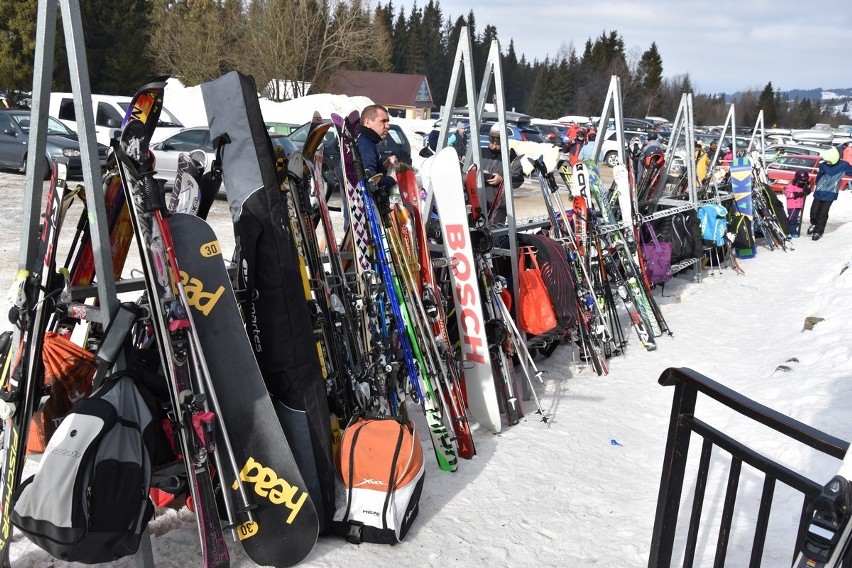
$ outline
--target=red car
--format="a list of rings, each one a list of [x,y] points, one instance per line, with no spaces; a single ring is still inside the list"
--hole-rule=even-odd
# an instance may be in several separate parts
[[[767,167],[766,172],[772,188],[775,192],[782,193],[787,185],[793,180],[794,175],[797,170],[803,169],[808,172],[811,183],[811,189],[814,186],[819,163],[822,158],[818,155],[808,155],[789,154],[776,157]],[[852,177],[846,176],[842,180],[840,189],[844,190],[852,184]]]

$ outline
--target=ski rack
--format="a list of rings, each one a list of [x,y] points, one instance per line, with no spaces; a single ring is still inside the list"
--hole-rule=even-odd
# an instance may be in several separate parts
[[[29,139],[30,153],[44,156],[46,144],[48,109],[54,60],[57,8],[59,4],[63,23],[75,112],[78,119],[78,130],[87,207],[90,221],[91,241],[97,277],[96,291],[100,309],[91,311],[91,320],[107,326],[118,308],[119,302],[117,297],[110,250],[103,190],[103,179],[98,160],[91,95],[79,0],[39,0],[38,4],[31,115]],[[44,174],[42,160],[28,160],[23,200],[25,236],[20,243],[19,268],[28,268],[36,253],[38,242],[38,229],[43,198],[43,184]]]
[[[517,227],[514,208],[513,193],[509,174],[510,170],[508,137],[506,131],[506,114],[504,81],[501,64],[500,40],[492,39],[478,95],[475,89],[471,40],[467,26],[461,28],[446,101],[443,107],[442,118],[437,147],[439,149],[444,147],[449,129],[449,122],[455,105],[461,74],[464,73],[466,86],[471,137],[464,163],[465,170],[474,164],[479,168],[481,164],[481,149],[478,137],[482,114],[493,77],[497,115],[497,123],[501,128],[501,157],[505,181],[504,190],[507,212],[507,229],[494,229],[493,234],[508,235],[509,247],[508,254],[513,258],[517,258]],[[477,192],[481,203],[487,203],[482,176],[477,176]],[[428,194],[423,206],[424,211],[430,211],[433,194],[427,189]],[[512,262],[512,280],[517,283],[517,265]],[[494,248],[494,253],[506,255],[506,251]]]
[[[89,77],[79,0],[38,0],[29,141],[30,154],[45,155],[49,100],[54,62],[57,9],[61,12],[77,126],[89,220],[91,243],[97,277],[95,289],[100,308],[87,312],[87,319],[101,324],[106,328],[119,309],[110,248],[103,188],[103,178],[98,159]],[[29,269],[38,249],[40,219],[44,194],[44,165],[42,160],[27,160],[26,174],[23,199],[23,231],[19,252],[19,268]],[[149,530],[147,526],[142,534],[139,548],[134,557],[138,568],[154,568],[154,563]]]
[[[671,166],[678,153],[683,160],[687,178],[686,200],[664,196],[647,204],[653,207],[665,207],[646,215],[638,214],[637,222],[642,224],[673,215],[690,211],[696,211],[699,205],[697,194],[696,181],[697,177],[694,156],[695,143],[694,138],[694,128],[693,97],[692,93],[683,93],[673,124],[672,131],[665,153],[666,174],[667,178],[671,170]],[[689,258],[671,266],[671,273],[675,274],[691,266],[694,268],[693,281],[701,282],[701,258]]]
[[[758,132],[759,134],[759,151],[763,165],[766,165],[766,157],[765,150],[766,146],[765,141],[765,134],[764,113],[762,108],[758,113],[758,114],[746,152],[749,155],[754,148],[755,144],[758,140]]]
[[[607,93],[605,97],[603,109],[599,120],[593,153],[594,162],[599,163],[598,158],[605,138],[608,131],[609,119],[613,118],[616,134],[616,142],[618,157],[621,164],[627,164],[625,151],[626,147],[626,142],[624,138],[623,106],[622,101],[620,78],[614,74],[611,78]]]
[[[442,119],[436,148],[441,150],[446,144],[450,123],[455,108],[455,104],[462,72],[464,74],[468,109],[469,134],[470,138],[465,159],[465,170],[473,163],[479,168],[481,164],[481,149],[478,143],[478,136],[480,124],[481,109],[477,106],[471,107],[471,102],[476,100],[476,97],[472,58],[472,45],[468,28],[466,26],[461,28],[446,101],[441,114]],[[428,197],[429,203],[424,204],[426,211],[431,207],[431,191]],[[474,136],[476,141],[474,145]]]

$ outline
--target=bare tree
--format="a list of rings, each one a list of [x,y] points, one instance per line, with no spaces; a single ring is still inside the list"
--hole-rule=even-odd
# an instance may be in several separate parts
[[[196,85],[220,76],[224,50],[224,41],[226,28],[218,2],[214,0],[156,0],[153,11],[153,22],[151,34],[152,56],[159,71],[180,77],[184,85]]]
[[[359,0],[254,0],[249,5],[246,22],[240,35],[241,50],[236,57],[239,66],[253,74],[259,87],[274,81],[270,98],[279,99],[304,96],[313,84],[321,85],[335,70],[350,64],[359,68],[384,66],[389,59],[389,47],[387,41],[377,41],[369,9]],[[282,93],[278,88],[278,80],[288,81],[292,90]]]

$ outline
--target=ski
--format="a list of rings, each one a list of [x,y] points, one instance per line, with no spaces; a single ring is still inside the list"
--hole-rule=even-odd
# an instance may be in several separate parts
[[[27,442],[31,417],[47,399],[49,392],[44,387],[42,351],[48,316],[54,309],[62,289],[61,280],[56,273],[55,264],[56,248],[65,210],[63,203],[68,192],[66,181],[67,163],[61,159],[55,161],[44,211],[36,256],[29,267],[18,268],[13,286],[13,308],[10,314],[14,327],[10,354],[4,349],[3,386],[0,396],[2,416],[5,422],[3,429],[3,446],[4,450],[0,488],[0,509],[2,516],[0,523],[0,559],[7,565],[12,537],[11,513],[13,496],[19,484],[24,467]]]
[[[838,473],[826,484],[821,492],[809,505],[807,511],[808,522],[806,531],[792,568],[839,568],[852,542],[852,467],[852,452],[847,451]]]
[[[206,397],[199,392],[198,379],[194,366],[201,354],[194,351],[190,345],[192,331],[188,311],[188,301],[180,279],[180,273],[174,253],[169,222],[164,216],[165,205],[150,167],[152,160],[148,152],[145,125],[134,118],[123,127],[120,141],[113,141],[113,150],[118,160],[118,166],[142,263],[151,324],[170,389],[172,427],[178,434],[180,449],[187,471],[193,507],[197,517],[197,524],[202,551],[202,562],[205,567],[229,566],[230,558],[217,510],[211,458],[216,443],[208,434],[215,426],[216,418],[206,406]],[[178,283],[178,294],[173,289],[174,283]]]
[[[445,383],[443,390],[445,404],[455,435],[458,455],[469,460],[475,453],[475,447],[465,411],[465,405],[462,395],[461,378],[458,363],[453,353],[452,346],[447,327],[447,316],[442,295],[435,279],[427,234],[420,207],[420,195],[413,169],[398,167],[397,171],[400,194],[410,213],[414,228],[413,240],[417,245],[421,282],[419,290],[427,310],[434,313],[432,326],[433,332],[439,339],[444,372],[443,376]],[[474,165],[470,171],[475,171]]]
[[[446,256],[451,259],[451,276],[453,284],[453,296],[461,343],[463,371],[468,404],[471,413],[481,425],[496,433],[500,433],[501,425],[499,404],[493,377],[480,295],[463,193],[463,185],[456,151],[449,147],[442,150],[434,157],[431,169],[431,178],[433,194],[437,204]]]
[[[454,472],[457,468],[457,460],[451,438],[442,420],[442,413],[439,402],[430,383],[427,368],[435,369],[432,365],[427,366],[417,338],[416,323],[408,311],[406,302],[402,301],[402,283],[392,262],[390,240],[384,232],[373,197],[369,192],[355,138],[352,121],[344,121],[344,128],[338,130],[342,140],[349,148],[351,161],[345,164],[348,176],[350,167],[354,170],[366,219],[373,243],[373,248],[376,254],[377,266],[397,331],[404,362],[410,383],[415,392],[425,414],[437,461],[442,470]]]

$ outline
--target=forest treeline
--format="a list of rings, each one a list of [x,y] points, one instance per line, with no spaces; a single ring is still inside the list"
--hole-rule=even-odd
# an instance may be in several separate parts
[[[185,85],[196,85],[234,69],[254,76],[259,86],[272,84],[265,94],[276,101],[319,91],[337,68],[426,75],[436,106],[445,103],[461,28],[467,26],[472,40],[474,72],[479,81],[493,39],[500,39],[507,108],[544,118],[599,114],[612,74],[621,77],[624,116],[674,118],[683,92],[694,92],[689,74],[666,76],[664,62],[656,44],[628,50],[617,30],[603,30],[598,37],[588,37],[580,48],[571,43],[561,46],[555,56],[530,60],[515,51],[510,29],[500,31],[489,23],[480,28],[472,10],[466,15],[444,14],[439,1],[431,0],[408,11],[389,2],[374,4],[357,0],[80,0],[92,93],[127,94],[161,73],[179,77]],[[0,0],[0,89],[31,91],[34,58],[37,0]],[[819,100],[789,99],[769,82],[761,92],[747,91],[736,96],[737,122],[744,125],[753,125],[762,109],[766,127],[808,128],[819,122],[835,124],[844,120]],[[724,94],[693,93],[694,118],[697,124],[719,124],[726,118],[729,101]],[[61,21],[58,25],[52,89],[59,91],[71,89]],[[466,104],[463,84],[455,103]],[[284,79],[291,88],[285,90],[275,79]]]

